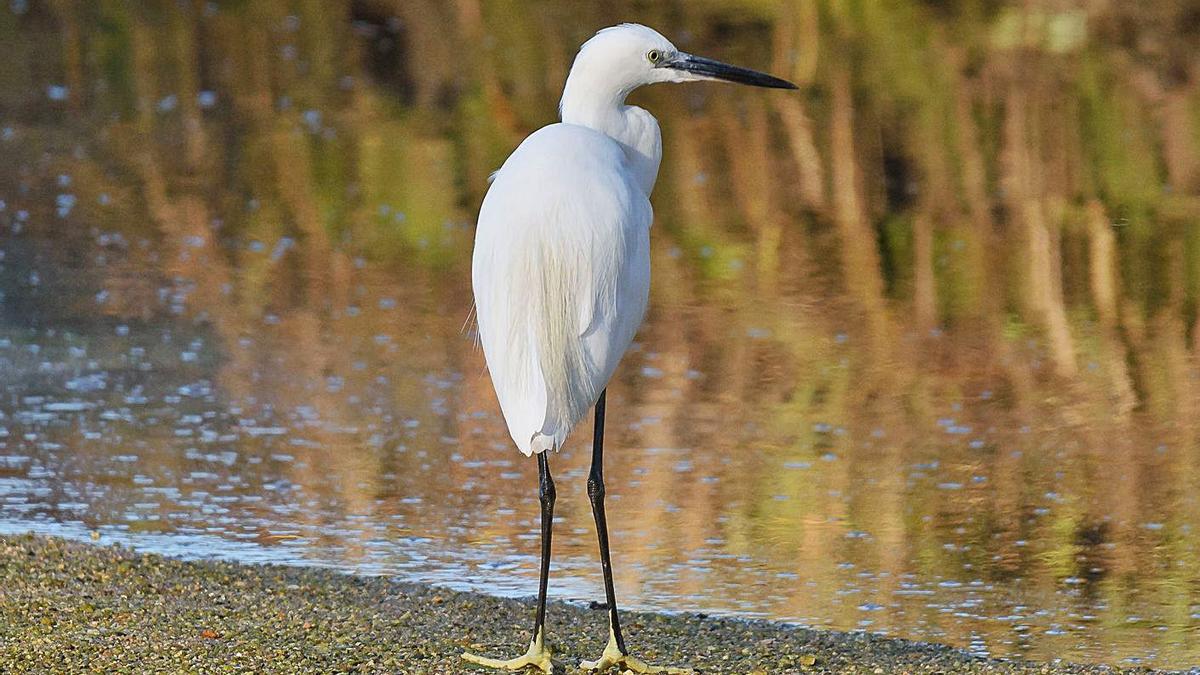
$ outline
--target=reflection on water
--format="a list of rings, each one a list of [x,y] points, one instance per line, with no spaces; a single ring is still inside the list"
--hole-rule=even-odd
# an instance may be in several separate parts
[[[620,12],[571,2],[515,12],[504,1],[214,2],[136,9],[124,2],[46,3],[30,0],[0,9],[0,263],[0,530],[89,534],[167,552],[325,565],[516,594],[532,593],[537,539],[534,466],[512,450],[468,323],[471,222],[488,174],[524,134],[549,120],[574,47],[596,27],[631,17],[662,27],[688,49],[767,69],[805,84],[793,98],[705,85],[637,93],[664,121],[665,163],[656,199],[655,280],[648,322],[610,389],[610,508],[620,593],[629,606],[725,612],[949,642],[981,653],[1179,666],[1200,662],[1200,478],[1197,296],[1200,292],[1200,118],[1193,9],[1183,2],[1131,8],[1074,2],[978,3],[711,2]],[[561,492],[553,594],[594,599],[602,593],[584,484],[588,452],[586,427],[554,462]]]

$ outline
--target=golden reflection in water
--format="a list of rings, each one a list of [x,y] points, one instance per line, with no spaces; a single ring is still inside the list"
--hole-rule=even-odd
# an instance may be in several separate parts
[[[243,525],[271,546],[298,536],[351,565],[374,559],[382,544],[416,538],[455,554],[530,555],[535,549],[532,469],[511,449],[469,324],[471,224],[489,174],[527,132],[550,121],[574,48],[596,28],[621,20],[642,20],[675,37],[682,48],[761,67],[804,84],[791,98],[707,84],[635,93],[663,122],[665,159],[655,198],[654,283],[648,321],[610,390],[612,514],[619,590],[633,604],[723,610],[934,639],[1005,653],[1188,666],[1200,659],[1196,411],[1200,409],[1200,101],[1192,5],[1181,0],[1145,7],[1108,3],[736,2],[629,4],[266,1],[162,4],[20,2],[0,11],[0,35],[10,56],[0,67],[2,320],[16,345],[74,333],[124,368],[111,326],[198,336],[200,360],[179,365],[176,351],[149,340],[145,360],[171,386],[210,379],[221,433],[244,481],[223,490],[245,498],[277,478],[301,489],[285,514],[271,498],[200,514],[224,535]],[[134,442],[147,480],[188,485],[197,466],[149,421],[98,447],[67,428],[51,432],[97,482],[120,492],[123,480],[87,470]],[[564,491],[557,549],[585,589],[598,587],[584,488],[588,425],[555,463]],[[9,359],[25,392],[43,386],[34,360]],[[188,489],[142,528],[172,532],[172,513],[189,505]],[[90,523],[122,518],[129,504],[117,495],[115,505],[91,504]],[[17,420],[6,450],[40,455],[16,440]],[[493,574],[532,576],[520,563]]]

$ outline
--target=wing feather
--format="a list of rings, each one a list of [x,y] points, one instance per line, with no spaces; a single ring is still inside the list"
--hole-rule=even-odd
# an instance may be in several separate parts
[[[491,376],[513,440],[524,454],[560,447],[570,430],[596,401],[632,340],[644,314],[649,285],[649,229],[652,216],[648,200],[632,179],[619,145],[606,136],[584,127],[557,123],[532,134],[498,171],[481,209],[473,261],[473,281],[481,340]]]

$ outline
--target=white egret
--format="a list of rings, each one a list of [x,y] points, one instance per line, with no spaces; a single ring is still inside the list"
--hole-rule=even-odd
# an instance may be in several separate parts
[[[605,671],[615,666],[638,672],[690,672],[649,666],[628,654],[619,624],[605,518],[602,455],[606,385],[644,318],[650,282],[649,232],[653,215],[649,199],[662,157],[658,121],[646,110],[625,104],[626,97],[639,86],[653,83],[722,80],[763,87],[795,89],[794,84],[759,72],[684,53],[656,31],[642,25],[626,24],[601,30],[581,47],[567,78],[560,105],[561,123],[546,126],[527,137],[494,175],[479,214],[472,269],[478,328],[487,364],[510,434],[521,453],[538,456],[542,541],[539,592],[532,640],[525,655],[507,661],[466,654],[462,657],[477,664],[512,670],[533,666],[549,673],[554,667],[543,635],[555,489],[545,451],[559,449],[575,424],[595,405],[593,456],[587,486],[597,528],[611,638],[599,659],[581,664],[584,669]]]

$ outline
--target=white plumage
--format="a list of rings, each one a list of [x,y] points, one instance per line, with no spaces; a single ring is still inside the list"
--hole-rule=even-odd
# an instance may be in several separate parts
[[[644,316],[650,280],[649,235],[652,213],[647,194],[632,180],[621,147],[609,136],[580,125],[556,124],[540,129],[524,141],[497,173],[481,208],[473,261],[473,283],[480,336],[492,380],[513,441],[525,455],[560,447],[571,429],[597,400],[631,341]]]
[[[653,218],[649,199],[662,155],[658,122],[645,110],[624,104],[624,98],[653,69],[643,56],[648,48],[674,52],[671,43],[648,27],[629,25],[602,31],[582,47],[566,84],[560,108],[563,121],[530,134],[495,175],[482,206],[477,229],[472,270],[479,333],[493,384],[511,435],[518,448],[527,455],[561,447],[567,435],[599,397],[644,318],[650,283],[649,230]]]
[[[649,201],[662,155],[660,129],[653,115],[624,101],[635,88],[650,83],[719,79],[771,87],[794,86],[770,76],[680,52],[658,32],[634,23],[603,29],[583,45],[570,71],[560,104],[561,121],[530,134],[496,173],[483,203],[478,221],[472,269],[479,332],[488,368],[513,440],[525,455],[560,448],[569,431],[598,399],[644,317],[650,283],[649,230],[653,216]]]

